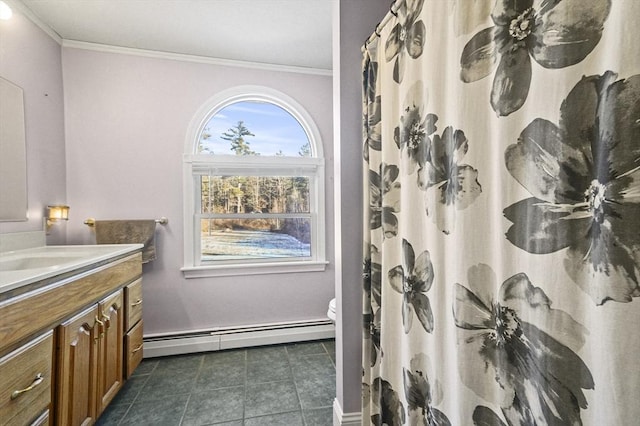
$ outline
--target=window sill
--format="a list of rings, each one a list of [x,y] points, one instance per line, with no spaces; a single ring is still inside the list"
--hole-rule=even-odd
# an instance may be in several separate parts
[[[186,266],[180,269],[186,279],[212,277],[235,276],[257,275],[270,274],[294,273],[315,272],[321,272],[326,270],[327,261],[303,261],[299,262],[275,263],[247,264],[194,266]]]

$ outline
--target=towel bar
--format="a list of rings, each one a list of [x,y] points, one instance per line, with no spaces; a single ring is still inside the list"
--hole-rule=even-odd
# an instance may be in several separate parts
[[[155,219],[155,223],[158,224],[164,225],[168,224],[168,218],[164,217],[162,217],[158,219]],[[95,219],[93,218],[88,218],[88,219],[84,221],[84,224],[88,226],[93,227],[95,226]]]

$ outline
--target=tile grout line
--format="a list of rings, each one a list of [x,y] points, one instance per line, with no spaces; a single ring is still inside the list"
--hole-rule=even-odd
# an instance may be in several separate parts
[[[336,366],[336,363],[334,359],[335,355],[335,349],[332,357],[332,355],[329,351],[326,345],[325,346],[326,341],[324,341],[323,340],[322,345],[329,357],[334,367],[335,370]]]
[[[180,419],[178,425],[182,425],[185,419],[185,416],[192,396],[192,392],[187,395],[187,399]]]
[[[182,425],[185,419],[186,414],[194,392],[197,386],[197,381],[201,374],[203,369],[204,363],[204,358],[205,360],[204,354],[200,354],[200,360],[196,375],[194,377],[192,385],[188,394],[187,399],[178,425]]]
[[[247,393],[248,383],[248,352],[245,348],[243,351],[244,365],[244,375],[243,388],[244,392],[243,401],[243,407],[242,418],[241,420],[243,425],[245,424],[246,416]]]
[[[158,362],[157,361],[154,367],[153,367],[149,373],[145,375],[148,376],[144,379],[144,383],[141,385],[140,389],[136,394],[129,404],[127,409],[117,423],[117,425],[120,425],[125,419],[133,407],[134,404],[137,400],[144,387],[148,381],[155,370],[158,364]]]
[[[296,398],[297,396],[298,402],[299,410],[302,421],[303,426],[306,426],[306,421],[304,415],[302,404],[298,387],[297,381],[295,377],[291,360],[291,355],[289,352],[289,347],[285,345],[285,351],[287,355],[287,361],[296,393]]]

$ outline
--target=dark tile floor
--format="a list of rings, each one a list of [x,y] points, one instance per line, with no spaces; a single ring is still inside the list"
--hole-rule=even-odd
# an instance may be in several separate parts
[[[335,395],[335,344],[333,340],[318,341],[229,350],[205,353],[146,359],[140,365],[98,421],[97,425],[176,426],[216,425],[231,426],[328,426],[332,425],[332,406]]]

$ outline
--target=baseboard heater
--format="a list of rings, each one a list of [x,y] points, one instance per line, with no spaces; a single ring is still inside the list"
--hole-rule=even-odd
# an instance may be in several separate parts
[[[306,341],[335,338],[335,327],[330,320],[322,319],[317,320],[263,324],[233,327],[223,327],[207,330],[149,335],[145,335],[143,348],[144,358],[149,358],[173,355],[214,351],[237,348]]]

